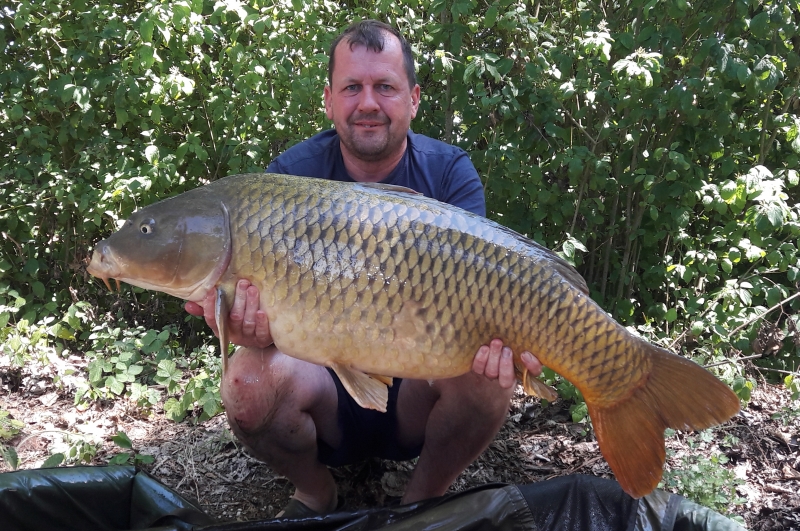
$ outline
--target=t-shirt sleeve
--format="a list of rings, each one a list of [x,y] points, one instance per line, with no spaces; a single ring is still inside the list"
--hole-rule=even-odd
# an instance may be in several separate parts
[[[452,164],[443,179],[442,194],[438,199],[442,201],[482,216],[486,215],[485,197],[482,183],[476,169],[470,160],[466,152],[461,151],[454,159]]]
[[[265,171],[266,173],[285,174],[287,173],[280,164],[278,159],[276,158],[269,164]]]

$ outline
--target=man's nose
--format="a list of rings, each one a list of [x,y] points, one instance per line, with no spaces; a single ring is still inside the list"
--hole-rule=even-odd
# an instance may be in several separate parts
[[[361,95],[359,101],[359,112],[374,112],[380,109],[377,98],[376,94],[372,87],[367,86],[362,90]]]

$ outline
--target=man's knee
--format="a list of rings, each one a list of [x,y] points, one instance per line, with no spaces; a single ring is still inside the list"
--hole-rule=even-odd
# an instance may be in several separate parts
[[[222,380],[221,387],[221,398],[231,424],[246,433],[256,431],[268,427],[280,402],[280,397],[288,378],[279,353],[274,348],[264,349],[253,349],[241,347],[231,357],[228,369]]]

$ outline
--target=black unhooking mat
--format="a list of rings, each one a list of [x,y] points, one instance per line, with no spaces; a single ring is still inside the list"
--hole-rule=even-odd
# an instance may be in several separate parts
[[[196,504],[185,499],[147,474],[132,467],[107,466],[27,470],[0,474],[0,531],[96,530],[101,531],[143,530],[156,531],[366,531],[378,529],[397,531],[427,530],[448,531],[496,530],[501,531],[637,531],[742,531],[742,527],[717,513],[669,493],[657,491],[639,500],[627,496],[616,482],[589,476],[573,475],[522,486],[495,484],[404,506],[335,513],[323,516],[296,520],[276,519],[246,522],[217,523]]]

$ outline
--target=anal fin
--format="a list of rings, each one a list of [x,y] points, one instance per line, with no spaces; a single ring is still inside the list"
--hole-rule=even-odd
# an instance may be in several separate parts
[[[339,378],[347,391],[361,407],[386,412],[386,408],[388,400],[388,392],[386,379],[391,380],[391,378],[383,376],[377,377],[373,377],[363,372],[355,370],[341,364],[334,362],[331,367]]]

